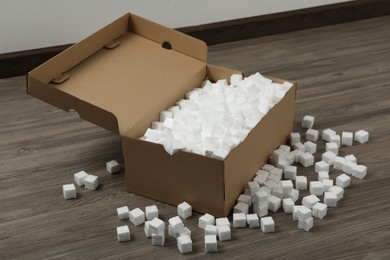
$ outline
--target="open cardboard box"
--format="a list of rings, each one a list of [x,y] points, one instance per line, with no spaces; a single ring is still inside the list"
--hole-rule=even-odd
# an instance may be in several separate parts
[[[159,112],[171,106],[177,101],[184,97],[185,93],[201,84],[207,78],[213,81],[228,77],[237,71],[206,64],[207,46],[201,41],[132,14],[126,14],[80,42],[74,45],[32,71],[27,76],[27,90],[29,94],[66,111],[77,111],[80,117],[120,135],[125,162],[125,182],[127,191],[160,201],[175,205],[185,201],[192,205],[194,211],[221,216],[228,215],[248,181],[252,179],[259,168],[266,163],[271,152],[286,140],[293,127],[296,86],[290,89],[282,100],[266,115],[241,144],[232,151],[224,161],[182,151],[173,156],[167,154],[162,145],[148,142],[139,139],[150,125],[152,121],[158,120]],[[280,83],[285,81],[272,79]]]

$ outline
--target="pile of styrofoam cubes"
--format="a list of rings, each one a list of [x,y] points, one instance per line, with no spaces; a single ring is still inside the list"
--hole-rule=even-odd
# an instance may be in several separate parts
[[[282,84],[277,83],[257,73],[245,78],[240,74],[233,74],[230,79],[230,86],[225,78],[214,83],[205,80],[200,88],[196,88],[186,93],[185,98],[179,101],[175,105],[160,113],[159,122],[152,122],[151,128],[148,128],[141,139],[163,145],[166,151],[171,155],[179,151],[183,150],[218,159],[225,159],[232,149],[239,145],[274,105],[282,99],[293,84],[287,81]]]

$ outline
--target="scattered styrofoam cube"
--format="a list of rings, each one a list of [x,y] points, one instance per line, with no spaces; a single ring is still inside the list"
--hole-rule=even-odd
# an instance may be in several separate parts
[[[329,190],[334,184],[333,180],[331,179],[322,179],[321,181],[323,184],[323,188],[324,192],[330,191]]]
[[[279,183],[281,183],[282,191],[284,196],[285,196],[290,193],[293,189],[293,182],[290,180],[283,180]]]
[[[91,190],[95,190],[97,189],[99,185],[99,181],[97,176],[93,175],[87,175],[89,176],[85,177],[84,182],[85,188]]]
[[[69,199],[76,198],[77,196],[76,188],[74,184],[66,184],[64,185],[63,186],[63,195],[65,200]]]
[[[205,239],[205,251],[206,253],[217,252],[217,236],[215,235],[206,235],[204,239]]]
[[[312,212],[312,216],[317,218],[322,219],[326,216],[327,212],[327,208],[328,206],[326,204],[319,202],[313,206]]]
[[[257,182],[261,185],[264,184],[268,177],[270,173],[271,172],[265,171],[267,170],[260,169],[256,174],[255,178],[252,180]]]
[[[338,147],[337,143],[333,142],[328,142],[330,143],[326,143],[326,151],[330,151],[337,155],[338,155],[339,149],[339,145]]]
[[[298,224],[298,228],[301,229],[305,230],[306,232],[310,231],[310,230],[313,226],[313,217],[309,217],[304,219],[299,219]]]
[[[259,183],[255,181],[250,181],[249,183],[248,181],[248,186],[251,192],[251,196],[253,196],[258,190],[259,192],[260,187]]]
[[[320,202],[320,200],[317,196],[313,195],[309,195],[302,198],[302,205],[308,207],[306,208],[312,209],[315,204],[319,202]]]
[[[191,239],[188,235],[183,235],[178,237],[177,242],[178,250],[179,250],[181,254],[189,253],[192,252],[192,247],[193,243]]]
[[[106,170],[110,173],[116,173],[120,171],[120,165],[116,160],[112,160],[106,163]]]
[[[299,190],[295,189],[292,189],[286,196],[286,198],[291,198],[295,203],[298,200],[299,196]]]
[[[148,220],[149,221],[155,219],[153,218],[158,218],[159,213],[158,210],[157,206],[156,205],[153,205],[145,207],[145,212],[146,220]]]
[[[244,213],[233,213],[233,227],[236,228],[245,228],[246,226],[247,219],[246,218],[246,214]]]
[[[302,128],[312,128],[314,125],[315,118],[314,117],[309,115],[305,115],[302,121],[302,125],[301,123]]]
[[[281,199],[273,195],[271,195],[268,199],[268,209],[274,212],[276,212],[279,208],[280,210],[281,204]]]
[[[74,174],[74,179],[75,183],[79,186],[84,186],[84,179],[89,175],[84,171],[80,171]]]
[[[139,208],[135,208],[129,212],[129,216],[130,222],[131,222],[136,226],[143,224],[145,221],[145,213]]]
[[[118,216],[120,220],[130,219],[129,218],[129,208],[126,206],[122,206],[124,207],[120,207],[116,209],[117,213]]]
[[[224,241],[231,240],[231,231],[230,226],[226,225],[221,225],[223,226],[217,226],[217,232],[218,238],[220,241]]]
[[[262,166],[262,170],[267,170],[265,171],[271,172],[275,167],[273,165],[269,164],[266,164]]]
[[[351,177],[350,177],[347,175],[343,173],[344,174],[342,174],[337,177],[336,178],[336,185],[344,189],[349,186],[351,181]]]
[[[277,183],[280,181],[283,175],[283,169],[281,168],[275,167],[270,173],[267,179],[268,180],[272,180]]]
[[[226,217],[222,217],[220,218],[216,218],[215,222],[217,227],[220,226],[221,226],[225,225],[230,227],[231,224],[230,223],[229,219]]]
[[[130,241],[131,237],[130,231],[128,226],[127,225],[116,227],[117,235],[118,242],[123,242]]]
[[[284,168],[284,178],[288,180],[295,180],[297,172],[297,167],[295,166],[289,165]]]
[[[180,232],[184,227],[184,225],[182,221],[179,216],[174,216],[176,217],[173,217],[168,220],[169,224],[171,227],[173,232],[176,233],[180,233]]]
[[[269,188],[271,190],[277,186],[277,182],[273,180],[269,179],[271,180],[267,180],[264,184],[264,186]]]
[[[358,130],[360,131],[355,132],[354,136],[354,140],[357,142],[362,143],[360,144],[366,143],[369,139],[369,133],[367,131],[363,130]]]
[[[245,203],[249,206],[251,206],[252,202],[252,197],[248,195],[244,194],[242,194],[238,197],[237,202],[241,202]]]
[[[181,218],[186,219],[191,216],[192,216],[192,206],[186,202],[183,202],[177,206],[177,210],[178,216],[183,217]]]
[[[346,162],[345,158],[337,156],[334,160],[333,165],[334,169],[341,170],[343,170],[344,164]]]
[[[324,161],[330,166],[332,166],[334,162],[334,161],[337,156],[336,154],[330,151],[326,151],[326,152],[322,154],[322,161]]]
[[[329,172],[329,164],[324,161],[319,161],[315,163],[315,168],[314,166],[315,172],[319,173],[320,171],[324,171]]]
[[[325,192],[324,195],[324,203],[329,207],[337,207],[337,200],[338,202],[337,195],[335,193],[331,192]]]
[[[312,213],[312,210],[305,206],[301,206],[301,207],[296,208],[296,217],[298,220],[303,219],[307,219],[307,218],[311,217]]]
[[[352,176],[359,179],[363,179],[366,176],[367,172],[367,167],[363,165],[355,165],[353,169],[353,173]]]
[[[304,144],[305,148],[305,152],[307,152],[311,154],[315,154],[317,150],[317,144],[313,142],[309,141],[306,141]]]
[[[307,177],[305,176],[296,176],[295,182],[295,186],[297,190],[307,190]]]
[[[150,227],[149,223],[152,221],[145,221],[144,226],[144,232],[147,238],[151,238],[153,233],[151,228]]]
[[[258,205],[254,205],[253,210],[257,215],[258,217],[262,217],[268,215],[268,203],[266,204]]]
[[[353,174],[353,170],[356,165],[356,163],[346,160],[343,165],[342,171],[347,174],[351,175]]]
[[[290,198],[285,198],[284,200],[283,198],[282,204],[284,212],[288,214],[293,212],[294,206],[295,205],[294,201]]]
[[[322,131],[322,140],[327,141],[325,142],[330,142],[331,136],[336,135],[336,132],[333,130],[329,128]]]
[[[337,146],[338,147],[342,146],[341,145],[341,140],[340,135],[334,135],[330,136],[330,141],[328,142],[333,143],[335,143]]]
[[[247,214],[246,216],[246,220],[249,227],[250,228],[255,228],[259,227],[259,219],[256,213],[252,213],[254,214]]]
[[[212,215],[207,213],[205,214],[199,218],[198,223],[199,228],[204,229],[205,229],[207,225],[214,225],[215,223],[215,217]]]
[[[233,212],[236,213],[241,213],[248,214],[249,209],[249,205],[246,203],[242,202],[238,202],[234,207]]]
[[[298,210],[303,207],[306,207],[302,205],[295,205],[293,208],[293,215],[292,213],[293,217],[294,222],[295,221],[299,219]]]
[[[350,155],[347,155],[344,157],[346,161],[350,162],[354,164],[357,164],[357,158],[352,154],[348,154]]]
[[[290,146],[282,144],[282,145],[279,146],[278,150],[280,150],[285,153],[289,153],[291,150]]]
[[[303,152],[307,151],[306,150],[306,148],[303,143],[299,142],[298,142],[293,145],[293,146],[295,150],[299,150]]]
[[[272,195],[282,199],[284,195],[283,194],[283,188],[281,183],[280,182],[277,186],[272,189],[271,193]]]
[[[268,199],[270,195],[263,187],[262,189],[255,193],[254,197],[254,201],[255,205],[268,205]]]
[[[338,187],[340,186],[334,186],[330,188],[329,191],[330,192],[334,192],[332,193],[336,194],[337,198],[337,202],[338,201],[343,198],[344,190],[345,189]]]
[[[309,185],[310,193],[310,194],[318,196],[322,196],[323,194],[323,183],[319,181],[311,181]]]
[[[314,164],[314,156],[311,154],[307,152],[304,153],[300,155],[300,159],[299,161],[302,166],[307,167],[308,167]]]
[[[205,235],[217,235],[217,226],[213,225],[207,225],[204,230],[205,230]]]
[[[272,217],[268,216],[270,217],[262,217],[260,220],[261,229],[263,232],[264,233],[271,233],[275,231],[275,223]]]
[[[348,146],[352,146],[353,142],[353,133],[351,132],[342,132],[341,139],[341,144],[344,145]]]
[[[292,146],[296,143],[301,141],[301,138],[300,133],[296,132],[294,133],[290,133],[290,142]]]
[[[157,233],[152,233],[151,239],[152,237],[152,245],[160,246],[164,246],[165,240],[165,232],[161,232]]]
[[[308,141],[317,142],[319,133],[318,130],[316,130],[311,128],[306,131],[306,140]]]
[[[241,81],[243,80],[243,76],[244,75],[240,74],[235,73],[237,74],[232,74],[230,78],[230,82],[232,85],[236,85]]]
[[[319,172],[318,173],[318,181],[321,181],[322,183],[322,180],[329,179],[329,173],[326,171],[321,171]]]

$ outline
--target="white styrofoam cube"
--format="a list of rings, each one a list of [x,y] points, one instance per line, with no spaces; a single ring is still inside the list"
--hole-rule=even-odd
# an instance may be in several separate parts
[[[269,173],[268,171],[261,169],[256,173],[256,174],[255,178],[252,180],[257,182],[261,185],[265,183],[264,182],[267,180]]]
[[[324,161],[319,161],[315,163],[315,172],[319,173],[320,171],[324,171],[329,172],[329,164]]]
[[[287,198],[283,199],[282,203],[284,212],[289,214],[293,212],[294,205],[295,205],[294,201],[290,198]]]
[[[313,226],[313,217],[309,217],[304,219],[299,219],[298,224],[298,228],[301,229],[305,230],[306,232],[310,231],[310,230]]]
[[[305,206],[301,206],[303,207],[298,207],[296,213],[296,217],[298,220],[305,219],[311,217],[312,214],[312,210]]]
[[[344,157],[346,161],[356,164],[357,164],[357,158],[352,154],[348,154],[350,155],[347,155]]]
[[[237,202],[241,202],[245,203],[249,206],[251,206],[252,202],[252,197],[248,195],[244,194],[242,194],[238,197]]]
[[[205,251],[206,253],[217,252],[217,236],[215,235],[206,235],[205,238]]]
[[[159,120],[160,122],[164,122],[167,118],[172,118],[173,116],[173,115],[172,111],[161,111],[160,114]]]
[[[336,135],[336,132],[333,130],[329,128],[322,131],[322,140],[327,141],[325,142],[330,142],[331,136]]]
[[[158,209],[156,205],[152,205],[150,206],[146,206],[145,208],[145,212],[146,220],[148,220],[149,221],[155,219],[153,218],[158,218],[159,214],[159,213]]]
[[[315,118],[314,117],[309,115],[305,115],[302,121],[302,125],[301,123],[302,128],[312,128],[314,125]]]
[[[223,226],[217,226],[217,232],[218,238],[220,241],[224,241],[231,240],[231,231],[230,226],[226,225],[221,225]]]
[[[339,170],[343,170],[344,164],[346,162],[345,158],[338,156],[334,159],[333,166],[333,168]]]
[[[181,218],[186,219],[191,216],[192,216],[192,206],[186,202],[183,202],[177,206],[177,210],[178,216],[183,217]]]
[[[271,172],[275,167],[273,165],[269,164],[266,164],[262,166],[262,170],[267,170],[265,171]]]
[[[207,225],[214,225],[215,223],[215,217],[212,215],[207,213],[203,215],[199,218],[198,223],[199,228],[204,229],[205,229]]]
[[[350,177],[347,175],[343,173],[344,174],[342,174],[337,177],[336,178],[336,185],[344,189],[349,186],[351,181],[351,177]]]
[[[180,233],[180,232],[184,227],[184,225],[182,221],[179,216],[177,216],[170,218],[168,221],[169,225],[170,225],[173,232],[174,233]]]
[[[269,179],[271,180],[267,180],[264,184],[264,186],[269,188],[271,190],[277,186],[277,182],[274,182],[276,181]],[[254,196],[253,194],[252,196]]]
[[[110,173],[118,173],[120,170],[120,165],[116,160],[112,160],[106,163],[106,170]]]
[[[264,233],[271,233],[275,231],[275,223],[272,217],[268,216],[270,217],[262,217],[260,220],[261,229],[263,232]]]
[[[253,210],[257,215],[258,217],[262,217],[268,215],[268,202],[267,204],[259,205],[254,205]]]
[[[246,203],[242,202],[238,202],[234,207],[233,212],[236,213],[241,213],[248,214],[249,209],[249,205]]]
[[[129,212],[129,216],[130,222],[131,222],[136,226],[143,224],[145,221],[145,213],[139,208],[135,208]]]
[[[343,165],[343,167],[342,171],[347,174],[351,175],[353,174],[353,170],[356,165],[356,163],[349,161],[346,160]]]
[[[263,189],[262,189],[255,193],[254,198],[254,203],[257,205],[264,205],[264,204],[268,205],[268,199],[270,195],[268,192]]]
[[[292,213],[293,217],[294,222],[295,221],[299,219],[298,210],[303,207],[307,208],[305,206],[301,205],[296,205],[294,206],[293,207],[293,215]]]
[[[343,198],[344,190],[345,189],[338,187],[340,186],[334,186],[330,188],[329,187],[329,192],[334,192],[332,193],[336,194],[337,198],[337,202],[338,201]]]
[[[84,171],[80,171],[74,174],[74,179],[75,183],[79,186],[84,186],[84,179],[89,175]]]
[[[256,213],[252,213],[254,214],[247,214],[246,216],[246,220],[249,227],[250,228],[255,228],[259,227],[259,219]]]
[[[182,235],[177,238],[177,242],[178,250],[179,250],[181,254],[189,253],[192,252],[192,246],[193,244],[191,238],[187,235]]]
[[[295,189],[291,190],[286,196],[286,198],[291,198],[295,203],[299,198],[299,190]]]
[[[330,191],[329,190],[334,184],[333,180],[331,179],[324,179],[320,181],[323,183],[323,188],[324,192]]]
[[[63,186],[63,195],[65,200],[69,199],[76,198],[77,196],[76,188],[74,184],[66,184],[64,185]]]
[[[329,179],[329,173],[326,171],[320,171],[318,174],[318,181],[321,181],[322,183],[322,180]]]
[[[148,222],[149,228],[151,229],[152,233],[159,234],[165,233],[165,222],[158,218],[154,218],[153,220],[149,221]]]
[[[324,195],[324,203],[329,207],[337,207],[337,195],[335,193],[331,192],[325,192]]]
[[[289,153],[291,150],[290,146],[282,144],[281,144],[278,149],[279,150],[280,150],[285,153]]]
[[[305,152],[307,152],[311,154],[315,154],[317,150],[317,144],[313,142],[309,141],[306,141],[304,144],[305,148]]]
[[[253,196],[258,190],[259,192],[260,187],[259,183],[255,181],[250,181],[249,183],[248,181],[248,186],[251,192],[251,196]]]
[[[279,183],[281,183],[282,191],[284,196],[285,196],[290,193],[293,189],[294,185],[293,187],[293,182],[290,180],[283,180]]]
[[[308,141],[317,142],[319,133],[318,130],[312,129],[313,128],[306,130],[306,140]]]
[[[124,207],[120,207],[116,209],[117,213],[118,216],[120,220],[130,219],[129,218],[129,208],[126,206],[122,206]]]
[[[310,194],[318,196],[322,196],[323,194],[323,183],[319,181],[311,181],[309,185],[310,193]]]
[[[281,199],[273,195],[271,195],[268,199],[268,209],[274,212],[276,212],[281,206]]]
[[[332,166],[334,162],[334,161],[337,156],[336,154],[330,151],[326,151],[326,152],[322,154],[322,161],[324,161],[330,166]]]
[[[301,137],[299,132],[294,132],[296,133],[290,133],[290,143],[292,146],[296,143],[301,141]]]
[[[207,225],[204,230],[205,230],[205,235],[217,235],[217,226],[213,225]]]
[[[311,154],[307,152],[306,152],[302,154],[301,153],[299,161],[302,166],[307,167],[308,167],[314,164],[314,156]]]
[[[163,232],[159,233],[152,233],[152,237],[151,235],[152,241],[152,245],[160,246],[164,246],[165,240],[165,233]]]
[[[353,133],[351,132],[342,132],[341,139],[341,144],[344,145],[348,146],[352,146],[353,142]]]
[[[221,226],[225,225],[230,227],[230,222],[228,218],[226,217],[222,217],[220,218],[216,218],[216,226],[219,227],[217,226]]]
[[[307,177],[305,176],[296,176],[295,182],[295,186],[297,190],[307,190]]]
[[[337,155],[338,155],[339,151],[339,145],[338,147],[337,143],[333,142],[328,142],[330,143],[326,143],[326,151],[330,151]]]
[[[313,206],[312,212],[312,216],[317,218],[322,219],[326,216],[327,212],[327,205],[323,203],[319,202]]]
[[[341,145],[341,140],[340,135],[334,135],[330,136],[330,141],[328,142],[333,143],[335,143],[337,146],[338,147],[342,146]]]
[[[97,176],[93,175],[87,175],[89,176],[85,177],[84,182],[85,188],[91,190],[95,190],[97,189],[99,185],[99,181]]]
[[[367,131],[363,130],[360,130],[356,132],[355,131],[354,140],[357,142],[362,144],[365,143],[369,140],[369,133]]]
[[[118,242],[125,242],[130,240],[131,238],[131,236],[129,228],[127,225],[122,226],[116,227],[117,235]]]
[[[144,226],[144,232],[147,238],[151,238],[153,233],[151,227],[150,229],[149,223],[152,221],[145,221]]]
[[[363,179],[366,176],[367,172],[367,167],[363,165],[355,165],[353,169],[353,173],[352,176],[359,179]]]
[[[306,148],[303,143],[299,142],[298,142],[293,145],[293,146],[295,150],[299,150],[303,152],[307,151],[306,150]]]
[[[236,228],[245,228],[246,226],[246,213],[233,213],[233,227]]]
[[[283,188],[280,182],[277,186],[272,189],[271,193],[272,195],[282,199],[283,197]]]
[[[313,195],[309,195],[302,198],[302,205],[308,207],[306,208],[312,209],[315,204],[319,202],[320,202],[320,200],[317,196]]]
[[[295,166],[289,165],[284,168],[284,178],[288,180],[295,180],[297,172],[297,167]]]

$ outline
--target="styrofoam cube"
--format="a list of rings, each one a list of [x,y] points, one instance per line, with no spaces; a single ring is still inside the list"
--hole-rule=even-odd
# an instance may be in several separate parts
[[[298,224],[298,228],[301,229],[305,230],[306,232],[310,231],[310,230],[313,226],[313,217],[309,217],[304,219],[299,219]]]
[[[93,175],[87,175],[89,176],[85,177],[84,182],[85,188],[91,190],[95,190],[97,189],[99,185],[99,181],[97,176]]]
[[[344,157],[346,161],[350,162],[354,164],[357,164],[357,158],[352,154],[348,154],[350,155],[347,155]]]
[[[275,168],[273,165],[270,164],[266,164],[262,166],[262,169],[267,171],[270,172]]]
[[[263,217],[267,215],[268,215],[268,204],[263,204],[265,205],[254,205],[253,211],[257,214],[258,217]]]
[[[299,150],[303,152],[307,151],[306,150],[306,148],[303,143],[299,142],[298,142],[293,145],[293,146],[295,150]]]
[[[298,210],[303,207],[306,207],[302,205],[295,205],[293,208],[293,212],[292,217],[293,215],[293,220],[296,221],[299,219],[298,216]]]
[[[205,251],[206,253],[217,252],[217,236],[215,235],[206,235],[205,238]]]
[[[310,194],[318,196],[322,196],[323,194],[323,183],[319,181],[311,181],[309,185],[310,193]]]
[[[322,154],[322,161],[324,161],[330,166],[332,166],[334,162],[334,161],[337,156],[336,154],[330,151],[326,151],[326,152]]]
[[[304,197],[303,197],[302,201],[302,205],[308,207],[306,208],[312,209],[315,204],[319,202],[320,202],[320,200],[317,196],[313,195],[309,195]]]
[[[331,192],[325,192],[324,195],[324,203],[329,207],[337,207],[337,195],[335,193]]]
[[[184,236],[180,236],[177,238],[177,242],[178,250],[179,250],[181,254],[189,253],[192,252],[192,246],[193,244],[191,238],[187,235],[182,235]]]
[[[247,214],[246,216],[246,220],[249,227],[250,228],[255,228],[259,227],[259,219],[256,213],[252,213],[254,214]]]
[[[205,235],[217,235],[217,226],[213,225],[207,225],[204,230],[205,230]]]
[[[353,174],[352,176],[359,179],[363,179],[366,176],[367,172],[367,167],[363,165],[355,165],[353,169]]]
[[[295,186],[297,190],[307,190],[307,177],[305,176],[296,176],[295,182]]]
[[[313,206],[312,212],[312,216],[317,218],[322,219],[326,216],[327,212],[327,208],[328,206],[326,204],[319,202]]]
[[[84,186],[84,182],[85,178],[89,175],[84,171],[80,171],[74,174],[74,179],[75,183],[79,186]]]
[[[290,193],[293,189],[293,182],[290,180],[283,180],[279,183],[281,183],[282,191],[284,196],[285,196]]]
[[[326,144],[326,151],[330,151],[337,155],[338,155],[339,149],[339,145],[338,147],[337,143],[331,142],[327,143]]]
[[[158,209],[156,205],[153,205],[145,207],[145,212],[146,220],[148,220],[149,221],[155,219],[153,218],[158,218],[159,214],[159,213]]]
[[[267,180],[264,184],[264,186],[269,188],[271,190],[277,186],[277,182],[273,180]]]
[[[160,246],[164,246],[165,240],[165,232],[162,232],[158,233],[152,233],[152,237],[151,235],[152,241],[152,245]]]
[[[339,187],[340,186],[334,186],[330,188],[329,187],[329,192],[331,192],[335,194],[336,194],[337,200],[338,201],[343,198],[344,193],[344,189]]]
[[[367,131],[363,130],[360,130],[356,132],[355,131],[354,140],[357,142],[362,144],[365,143],[369,140],[369,133]]]
[[[199,218],[198,223],[199,228],[204,229],[205,229],[207,225],[214,225],[215,223],[215,217],[212,215],[207,213],[205,214]]]
[[[111,173],[118,173],[120,170],[120,165],[116,160],[112,160],[106,163],[106,169],[109,173],[113,174]]]
[[[320,171],[318,174],[318,181],[321,181],[322,183],[322,180],[329,179],[329,173],[326,171]]]
[[[251,196],[253,196],[258,190],[259,192],[260,187],[259,183],[255,181],[250,181],[249,183],[248,181],[248,186],[251,192]]]
[[[268,205],[268,199],[270,195],[270,194],[263,189],[262,189],[255,193],[254,198],[254,203],[257,205],[264,205],[264,204]]]
[[[345,158],[337,156],[334,160],[333,164],[333,168],[339,170],[343,170],[344,164],[346,162]]]
[[[351,177],[350,177],[347,175],[343,173],[344,174],[342,174],[337,177],[336,178],[336,185],[344,189],[349,186],[351,181]]]
[[[216,226],[219,227],[217,226],[221,226],[225,225],[230,227],[230,222],[228,218],[226,217],[222,217],[220,218],[216,218]]]
[[[251,206],[252,202],[252,197],[248,195],[244,194],[242,194],[238,197],[237,202],[241,202],[245,203],[249,206]]]
[[[295,166],[289,165],[284,168],[284,178],[288,180],[295,180],[297,172],[297,167]]]
[[[282,199],[284,195],[283,194],[283,188],[280,182],[277,186],[272,189],[271,193],[272,195]]]
[[[293,212],[294,205],[295,205],[294,201],[290,198],[287,198],[283,199],[282,203],[284,212],[289,214]]]
[[[222,226],[217,226],[217,232],[218,238],[220,241],[224,241],[231,240],[231,231],[230,226],[226,225],[220,225]]]
[[[306,140],[308,141],[317,142],[319,133],[318,130],[312,129],[313,128],[306,130]]]
[[[303,219],[307,219],[307,218],[311,217],[312,211],[312,210],[305,206],[301,206],[303,207],[298,207],[296,213],[296,218],[299,220]]]
[[[348,146],[352,146],[353,142],[353,133],[351,132],[342,132],[341,139],[341,144],[344,145]]]
[[[290,133],[290,142],[292,146],[296,143],[301,141],[301,138],[300,133],[296,132],[294,133]]]
[[[257,182],[261,185],[265,183],[264,182],[267,180],[269,173],[268,171],[262,169],[260,170],[256,173],[256,174],[255,178],[252,180]]]
[[[145,214],[141,209],[137,208],[135,208],[129,212],[129,216],[130,222],[131,222],[136,226],[143,224],[145,221]]]
[[[123,242],[130,241],[131,237],[130,231],[128,226],[127,225],[116,227],[117,235],[118,242]]]
[[[281,204],[281,198],[279,198],[273,195],[271,195],[268,199],[268,210],[272,210],[270,211],[276,212],[279,208],[280,210]]]
[[[304,144],[305,148],[305,152],[307,152],[311,154],[315,154],[317,150],[317,144],[313,142],[309,141],[306,141]]]
[[[319,161],[315,163],[315,168],[314,166],[315,172],[319,173],[320,171],[324,171],[329,172],[329,164],[324,161]]]
[[[341,140],[340,135],[334,135],[330,136],[330,141],[328,142],[333,143],[335,143],[337,146],[338,147],[342,146],[341,145]]]
[[[270,217],[262,217],[260,220],[261,229],[263,232],[264,233],[271,233],[275,231],[275,223],[272,217],[268,216]]]
[[[302,125],[301,123],[302,128],[312,128],[314,125],[315,118],[314,117],[309,115],[305,115],[302,121]]]
[[[275,167],[269,175],[267,179],[268,180],[272,180],[277,183],[280,181],[283,176],[283,169]]]
[[[336,135],[336,132],[333,130],[329,128],[322,131],[322,140],[327,141],[325,142],[330,142],[331,136]]]
[[[124,220],[129,219],[129,208],[126,206],[122,206],[124,207],[120,207],[116,209],[117,213],[118,216],[120,220]]]
[[[238,202],[234,207],[233,212],[236,213],[241,213],[248,214],[249,209],[249,205],[246,203],[242,202]]]
[[[186,219],[191,216],[192,216],[192,206],[186,202],[183,202],[177,206],[177,210],[178,216],[183,217],[181,218]]]
[[[76,188],[74,184],[67,184],[63,185],[63,193],[64,199],[68,200],[69,199],[76,198],[77,196]]]
[[[324,179],[320,181],[323,183],[323,188],[324,192],[330,191],[329,190],[332,186],[333,188],[334,183],[332,179]]]
[[[295,203],[299,198],[299,190],[295,189],[291,190],[286,196],[286,198],[291,198]]]
[[[246,226],[246,221],[247,223],[246,217],[246,213],[233,213],[233,227],[236,228],[245,228]]]
[[[177,216],[170,218],[168,221],[168,222],[171,228],[173,233],[180,233],[181,231],[184,227],[184,225],[182,221],[179,216]]]
[[[165,222],[158,218],[154,218],[153,220],[149,221],[148,222],[150,230],[151,228],[152,233],[158,234],[165,233]]]
[[[153,233],[151,228],[150,227],[149,223],[152,221],[145,221],[144,226],[144,232],[147,238],[151,238]]]
[[[301,153],[299,161],[302,166],[307,167],[308,167],[314,164],[314,156],[311,154],[307,152],[306,152],[302,154]]]
[[[353,169],[354,169],[356,165],[357,164],[350,161],[345,161],[343,165],[343,167],[342,171],[347,174],[352,175],[353,173]]]

